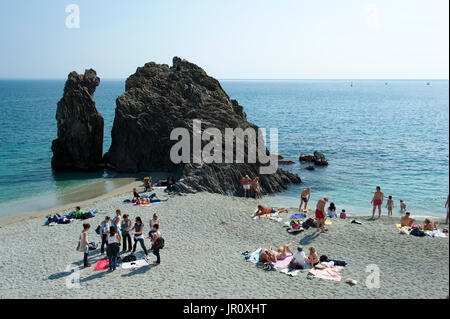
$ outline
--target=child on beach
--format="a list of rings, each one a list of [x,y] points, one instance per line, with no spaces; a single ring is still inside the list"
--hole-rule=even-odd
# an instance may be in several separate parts
[[[392,216],[392,211],[394,207],[394,202],[391,195],[388,198],[388,200],[386,206],[388,209],[388,216]]]
[[[400,200],[400,205],[401,213],[406,212],[406,202],[404,200]]]
[[[78,219],[82,217],[83,216],[83,212],[80,207],[81,206],[77,206],[76,209],[75,213],[74,211],[74,216]]]
[[[316,250],[314,246],[310,246],[309,249],[308,264],[312,267],[319,263],[319,258]]]
[[[342,219],[346,219],[347,217],[346,210],[344,209],[343,208],[340,214],[340,218]]]

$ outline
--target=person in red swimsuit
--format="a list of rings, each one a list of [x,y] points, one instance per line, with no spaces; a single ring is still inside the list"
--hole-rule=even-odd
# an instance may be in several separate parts
[[[316,219],[317,227],[317,232],[319,232],[319,228],[321,228],[321,232],[324,233],[326,232],[324,228],[324,226],[326,218],[325,209],[324,209],[326,204],[329,200],[328,196],[324,198],[320,199],[317,204],[316,209],[315,215]]]
[[[373,205],[372,219],[374,219],[374,216],[376,208],[378,207],[379,215],[378,219],[379,218],[381,217],[381,206],[383,202],[384,198],[384,194],[381,190],[380,186],[376,186],[376,191],[371,202]]]

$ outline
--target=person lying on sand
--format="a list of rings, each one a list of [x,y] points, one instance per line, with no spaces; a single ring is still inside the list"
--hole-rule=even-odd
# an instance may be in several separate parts
[[[427,230],[431,231],[436,230],[438,229],[434,221],[429,220],[431,219],[426,218],[424,221],[424,225],[423,229],[426,230]]]
[[[258,207],[252,215],[252,217],[259,216],[268,215],[277,213],[288,212],[288,209],[286,208],[281,208],[275,209],[277,208],[271,208],[260,205],[258,205]]]
[[[150,199],[151,198],[139,198],[141,197],[137,198],[136,203],[136,205],[149,205],[151,204]]]
[[[401,227],[402,227],[406,226],[411,227],[415,219],[410,217],[410,212],[406,212],[405,216],[402,216],[401,219]]]
[[[157,202],[161,201],[165,202],[169,200],[169,198],[164,199],[159,197],[159,196],[155,194],[157,193],[154,193],[149,196],[150,202]]]
[[[261,249],[261,252],[259,260],[261,262],[275,263],[280,260],[284,260],[287,256],[288,252],[292,254],[294,253],[289,248],[293,243],[291,242],[283,246],[279,246],[275,252],[273,250],[270,246],[268,250],[264,250],[264,245]]]

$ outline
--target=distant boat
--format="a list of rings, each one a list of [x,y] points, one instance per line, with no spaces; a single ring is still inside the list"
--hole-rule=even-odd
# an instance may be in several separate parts
[[[385,85],[388,85],[388,82],[385,82]]]
[[[430,84],[428,81],[427,83],[428,87]]]

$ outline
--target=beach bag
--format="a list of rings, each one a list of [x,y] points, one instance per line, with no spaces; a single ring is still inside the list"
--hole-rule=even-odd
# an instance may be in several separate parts
[[[410,233],[410,235],[412,235],[416,236],[421,237],[425,236],[425,233],[418,228],[414,228]]]
[[[160,237],[156,239],[154,244],[154,248],[157,249],[163,249],[165,244],[165,242],[164,238]]]
[[[133,255],[129,255],[123,258],[123,262],[131,262],[136,261],[136,257]]]
[[[95,232],[99,235],[100,235],[101,227],[101,225],[98,225],[96,229],[95,228]]]

